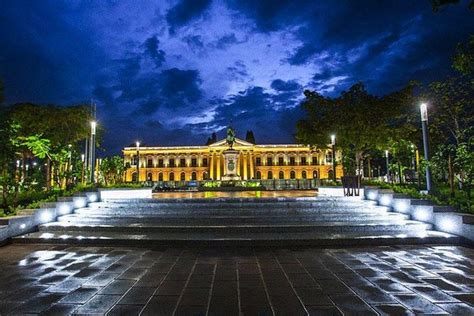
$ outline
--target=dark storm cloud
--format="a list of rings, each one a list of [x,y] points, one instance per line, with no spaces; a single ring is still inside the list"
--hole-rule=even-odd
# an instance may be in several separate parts
[[[171,33],[174,33],[175,29],[180,27],[184,25],[202,14],[209,6],[212,1],[210,0],[180,0],[174,7],[169,10],[166,16],[167,21],[169,25]]]
[[[179,97],[189,102],[196,102],[200,100],[202,93],[199,86],[201,82],[198,70],[181,70],[177,68],[174,68],[163,71],[161,75],[162,79],[162,84],[161,91],[163,96],[170,98],[174,98]]]
[[[200,50],[204,48],[204,43],[203,45],[202,37],[199,35],[188,35],[189,36],[185,36],[183,39],[187,44],[189,46],[191,50],[195,51]]]
[[[447,6],[434,14],[429,0],[412,1],[380,0],[351,1],[255,0],[226,0],[213,2],[209,0],[157,1],[141,6],[130,0],[101,2],[44,1],[4,1],[0,13],[0,76],[4,79],[7,102],[12,103],[26,101],[63,104],[90,102],[91,96],[98,105],[100,123],[107,129],[103,147],[116,153],[123,145],[139,139],[147,144],[202,144],[213,130],[223,133],[231,118],[240,138],[248,128],[254,130],[258,142],[292,142],[294,132],[294,124],[303,114],[298,106],[304,89],[314,89],[326,95],[334,96],[359,81],[364,82],[370,92],[380,95],[401,88],[412,78],[425,83],[442,78],[451,72],[451,57],[458,42],[466,40],[474,28],[473,12],[466,9],[468,2]]]
[[[234,33],[232,33],[227,35],[226,35],[218,39],[216,43],[215,42],[215,47],[219,49],[225,49],[227,48],[231,45],[237,43],[238,41]]]
[[[251,87],[228,98],[220,100],[215,100],[215,104],[218,104],[215,123],[219,126],[227,126],[232,120],[232,125],[236,128],[238,137],[244,138],[246,130],[252,130],[254,131],[259,143],[271,143],[286,142],[290,143],[294,142],[295,127],[297,120],[301,119],[303,113],[299,107],[292,107],[295,103],[295,99],[300,93],[296,91],[296,85],[292,82],[286,82],[282,80],[275,80],[278,86],[287,89],[291,88],[295,90],[282,92],[285,96],[281,99],[279,94],[268,93],[262,86]],[[220,132],[219,136],[224,137],[225,127],[215,132]],[[209,124],[205,125],[201,123],[200,128],[209,128]]]
[[[284,81],[280,79],[275,79],[277,80],[272,81],[271,86],[274,90],[281,91],[293,91],[297,90],[301,88],[301,85],[295,81],[294,80]]]
[[[156,36],[151,36],[153,37],[148,38],[145,42],[146,51],[149,55],[154,61],[157,67],[161,66],[165,60],[165,53],[163,50],[159,49],[159,41]]]
[[[236,60],[232,66],[226,68],[226,72],[227,76],[230,80],[240,81],[241,82],[250,77],[249,76],[249,75],[247,67],[243,61],[241,60]]]

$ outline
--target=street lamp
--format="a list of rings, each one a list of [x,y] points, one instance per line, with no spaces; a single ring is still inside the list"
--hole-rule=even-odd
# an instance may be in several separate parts
[[[426,171],[426,189],[428,193],[430,193],[432,189],[431,176],[431,172],[429,164],[429,150],[428,127],[428,119],[427,104],[425,103],[421,103],[420,105],[420,109],[422,129],[423,137],[424,153],[424,157],[427,163],[425,173]]]
[[[386,164],[387,174],[386,172],[387,182],[389,182],[390,175],[389,168],[389,151],[387,150],[385,150]]]
[[[91,178],[91,183],[95,184],[95,144],[96,128],[97,124],[96,121],[91,121],[91,130],[90,149],[90,161],[91,173],[90,180]]]
[[[140,156],[140,151],[139,153],[140,146],[140,142],[138,141],[136,141],[137,158],[136,166],[137,172],[137,183],[139,183],[139,172]]]
[[[82,169],[81,172],[81,181],[83,184],[84,180],[85,166],[85,154],[81,154]]]
[[[335,147],[336,135],[334,134],[331,135],[332,154],[333,174],[333,181],[336,182],[336,170],[335,151]]]

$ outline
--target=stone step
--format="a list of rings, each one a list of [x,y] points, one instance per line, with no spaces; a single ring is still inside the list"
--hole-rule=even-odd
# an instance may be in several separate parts
[[[124,215],[131,214],[150,215],[171,214],[190,215],[188,214],[215,215],[219,215],[223,214],[230,215],[252,215],[287,214],[332,214],[336,213],[351,214],[362,214],[387,213],[388,207],[372,207],[350,208],[342,206],[338,207],[317,208],[313,207],[305,208],[289,208],[283,207],[277,208],[259,207],[235,208],[231,207],[223,208],[213,208],[209,207],[201,208],[188,208],[183,206],[180,208],[163,208],[141,207],[135,207],[131,206],[128,208],[117,208],[113,207],[105,208],[84,208],[75,210],[75,214],[84,214],[84,216],[107,215]]]
[[[205,204],[214,203],[238,203],[259,202],[257,203],[266,202],[292,202],[290,203],[299,202],[311,202],[322,203],[330,201],[338,201],[350,203],[355,202],[373,202],[371,201],[364,200],[360,197],[337,197],[315,196],[313,197],[237,197],[228,197],[206,198],[199,198],[201,197],[193,198],[144,198],[130,199],[126,198],[118,199],[105,199],[96,203],[127,203],[131,202],[148,203],[201,203]]]
[[[74,223],[55,222],[44,224],[39,226],[39,230],[45,232],[60,231],[64,232],[79,231],[90,231],[134,233],[161,233],[176,232],[192,234],[195,233],[216,232],[239,233],[245,234],[250,233],[264,233],[268,232],[288,234],[296,232],[340,233],[349,232],[398,232],[423,231],[432,229],[432,225],[410,220],[396,221],[375,221],[367,220],[362,222],[330,222],[290,223],[250,224],[219,225],[216,223],[204,223],[200,225],[185,223],[173,223],[168,225],[164,225],[143,223],[136,223],[132,225],[99,224],[81,225]]]
[[[283,206],[288,207],[310,207],[333,206],[345,206],[349,207],[354,206],[363,206],[376,205],[376,202],[372,201],[365,202],[361,200],[328,200],[324,201],[314,200],[297,200],[293,201],[281,200],[273,200],[269,201],[265,199],[249,200],[240,200],[236,201],[232,200],[219,200],[217,201],[202,199],[202,201],[198,200],[178,200],[174,201],[150,199],[137,200],[139,199],[127,201],[122,200],[114,201],[98,202],[90,203],[90,206],[98,208],[105,207],[129,207],[134,206],[162,208],[163,207],[168,208],[181,207],[184,205],[187,207],[196,207],[200,208],[205,207],[217,207],[221,208],[236,207],[255,207],[259,206],[272,207],[279,207]]]
[[[433,231],[414,232],[386,234],[374,233],[342,233],[338,234],[314,233],[301,233],[281,234],[270,233],[248,234],[244,235],[224,232],[184,234],[180,233],[128,234],[124,233],[88,231],[75,231],[66,234],[62,232],[36,232],[13,238],[13,243],[58,244],[73,244],[81,246],[94,245],[107,245],[142,246],[146,247],[155,246],[203,246],[220,247],[224,246],[237,247],[262,246],[262,247],[301,246],[329,247],[346,246],[404,245],[415,244],[454,244],[460,242],[460,238],[454,235]]]
[[[109,225],[123,223],[178,223],[183,222],[196,224],[194,223],[210,222],[222,224],[245,223],[264,223],[287,222],[302,222],[325,221],[355,221],[378,220],[382,221],[389,220],[406,220],[410,218],[407,214],[393,213],[368,213],[364,214],[356,213],[327,213],[325,214],[284,214],[264,216],[258,215],[217,215],[209,216],[173,214],[161,214],[143,215],[133,214],[126,216],[106,215],[102,214],[93,216],[83,216],[83,214],[71,214],[58,217],[58,222],[81,223],[105,223]]]

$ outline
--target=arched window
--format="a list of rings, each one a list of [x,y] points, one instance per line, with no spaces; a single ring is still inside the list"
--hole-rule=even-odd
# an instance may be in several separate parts
[[[151,172],[147,174],[147,181],[152,181],[152,173]]]
[[[284,173],[285,172],[281,171],[279,173],[279,179],[284,179]]]
[[[256,173],[256,179],[261,179],[261,173],[262,172],[258,171]]]
[[[185,181],[186,179],[185,178],[185,174],[183,171],[180,175],[180,181]]]
[[[295,171],[291,171],[290,174],[290,179],[295,179],[296,178],[296,174]]]
[[[273,179],[273,175],[272,171],[268,171],[267,175],[267,179],[272,180]]]
[[[137,173],[135,172],[133,173],[132,174],[132,182],[137,182]]]
[[[197,176],[196,172],[192,172],[191,176],[191,180],[193,180],[193,181],[197,180]]]
[[[318,179],[319,178],[318,173],[317,169],[316,171],[315,169],[313,172],[313,179]]]
[[[158,177],[158,181],[163,181],[163,173],[159,173]]]
[[[152,158],[148,158],[147,161],[147,168],[152,168],[153,166],[153,160]]]
[[[305,179],[307,178],[307,174],[306,171],[302,171],[302,178]]]
[[[169,175],[169,181],[174,181],[175,180],[174,176],[174,174],[172,171]]]

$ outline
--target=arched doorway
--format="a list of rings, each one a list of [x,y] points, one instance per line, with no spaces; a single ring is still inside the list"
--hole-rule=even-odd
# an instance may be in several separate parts
[[[296,174],[295,171],[292,170],[290,173],[290,179],[295,179],[296,178]]]
[[[163,181],[163,173],[159,173],[158,177],[158,181]]]
[[[137,173],[135,172],[133,173],[132,174],[132,182],[137,182]]]
[[[273,175],[272,171],[268,171],[267,175],[267,179],[272,180],[273,179]]]
[[[196,172],[192,172],[191,176],[191,180],[193,180],[193,181],[197,180],[197,176]]]
[[[285,172],[281,171],[279,173],[279,179],[284,179],[284,173]]]
[[[303,171],[302,172],[302,179],[306,179],[307,178],[307,174],[305,170]]]
[[[186,179],[185,178],[185,174],[183,171],[180,175],[180,181],[185,181]]]
[[[174,174],[172,171],[169,175],[169,181],[174,181],[175,179]]]
[[[152,181],[152,173],[150,172],[148,173],[147,174],[147,181]]]

